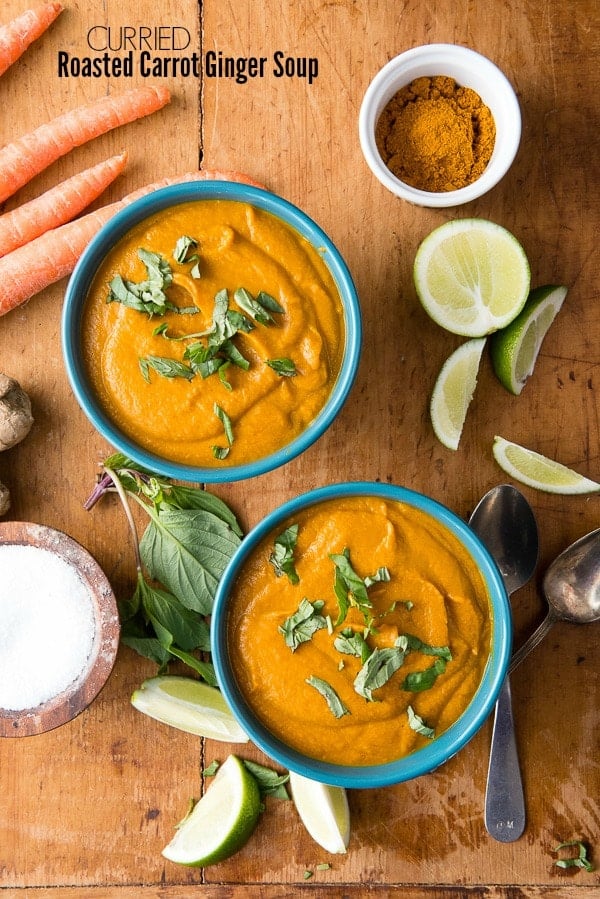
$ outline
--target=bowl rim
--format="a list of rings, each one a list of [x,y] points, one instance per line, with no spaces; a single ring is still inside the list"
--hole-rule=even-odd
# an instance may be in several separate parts
[[[287,501],[269,513],[247,534],[230,561],[217,587],[211,622],[211,651],[218,684],[234,715],[255,744],[278,763],[297,773],[326,784],[351,788],[368,788],[392,785],[429,773],[451,758],[468,743],[488,717],[493,708],[507,671],[512,647],[512,619],[508,594],[500,571],[489,551],[464,520],[439,502],[410,488],[388,483],[364,481],[347,481],[316,488]],[[491,654],[480,684],[470,705],[455,723],[426,747],[394,762],[370,766],[340,766],[308,757],[287,746],[256,719],[238,688],[228,662],[227,631],[227,609],[229,593],[244,562],[260,541],[289,518],[301,510],[329,499],[362,495],[379,497],[408,504],[432,516],[444,525],[461,541],[476,563],[484,578],[494,610]]]
[[[345,403],[356,377],[360,360],[362,339],[362,321],[359,297],[350,271],[340,252],[322,228],[301,209],[275,193],[240,181],[208,180],[186,181],[160,188],[132,202],[108,220],[87,246],[74,269],[66,288],[61,325],[61,338],[64,363],[70,385],[79,405],[97,431],[113,446],[139,464],[164,476],[189,482],[219,483],[243,480],[274,470],[304,452],[327,430]],[[310,242],[326,264],[338,289],[343,307],[345,322],[345,345],[341,368],[327,402],[305,430],[290,442],[276,451],[251,462],[219,467],[197,466],[167,460],[142,448],[120,431],[119,426],[105,414],[86,385],[87,381],[79,347],[81,315],[90,285],[103,258],[113,245],[142,220],[170,206],[201,199],[222,199],[249,203],[277,217]]]
[[[390,59],[375,75],[368,86],[362,101],[359,114],[359,139],[366,162],[377,179],[394,194],[416,205],[434,208],[452,207],[472,201],[492,189],[508,171],[517,153],[521,136],[521,112],[516,92],[504,72],[490,59],[468,46],[446,43],[433,43],[413,47]],[[428,60],[428,74],[449,74],[444,67],[458,64],[474,73],[479,83],[494,83],[497,89],[488,93],[482,88],[477,89],[485,103],[491,107],[494,100],[500,100],[506,116],[511,122],[511,129],[504,135],[501,143],[496,141],[490,162],[478,179],[462,188],[445,192],[430,192],[413,187],[395,176],[383,162],[376,146],[374,133],[377,120],[385,104],[398,89],[419,76],[411,70],[413,66],[421,66]],[[398,71],[404,75],[398,82],[395,76]]]

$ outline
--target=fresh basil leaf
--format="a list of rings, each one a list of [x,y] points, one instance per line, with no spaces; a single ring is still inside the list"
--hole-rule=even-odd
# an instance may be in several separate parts
[[[575,867],[584,868],[587,872],[591,872],[595,869],[588,857],[586,844],[578,840],[570,840],[559,843],[554,850],[556,852],[564,848],[576,847],[578,850],[578,854],[576,857],[559,859],[555,862],[555,866],[564,869]]]
[[[425,643],[416,636],[408,634],[402,635],[406,638],[408,651],[417,651],[425,655],[442,657],[445,661],[451,661],[452,657],[451,652],[448,646],[435,646]]]
[[[339,697],[335,690],[324,680],[318,677],[310,675],[305,682],[316,689],[325,699],[330,710],[337,719],[351,713]]]
[[[296,523],[290,526],[275,538],[273,549],[270,555],[269,560],[275,571],[276,576],[279,577],[286,575],[291,583],[295,585],[299,583],[299,577],[295,567],[294,556],[294,551],[297,543],[298,529],[298,524]]]
[[[383,686],[404,663],[405,653],[398,647],[392,648],[376,648],[368,657],[354,680],[354,690],[368,701],[377,701],[373,698],[372,691]]]
[[[287,646],[294,652],[302,643],[310,641],[316,631],[327,627],[327,621],[320,613],[325,602],[319,600],[312,603],[307,599],[303,597],[296,612],[285,620],[283,624],[278,627],[279,632],[283,635]]]
[[[284,309],[272,295],[262,290],[260,290],[256,297],[256,302],[265,309],[271,312],[280,313],[284,313]]]
[[[421,717],[416,714],[410,704],[407,708],[407,712],[409,725],[414,731],[427,737],[432,739],[435,735],[435,732],[433,728],[427,726]]]
[[[365,663],[373,651],[369,646],[363,636],[360,632],[356,632],[349,628],[346,628],[337,635],[334,641],[334,647],[338,652],[356,657],[361,660],[361,664]]]
[[[241,540],[227,523],[204,509],[168,509],[150,510],[151,519],[140,543],[142,559],[151,577],[160,582],[188,608],[206,615],[210,613],[217,585],[229,560]]]
[[[204,619],[181,604],[175,596],[157,587],[148,584],[140,574],[137,578],[143,607],[146,614],[156,628],[158,624],[171,634],[173,643],[185,651],[197,649],[204,651],[210,651],[210,637],[208,625]]]
[[[122,629],[121,631],[120,640],[123,645],[127,646],[144,658],[146,658],[160,666],[161,670],[165,669],[171,657],[169,652],[163,647],[157,638],[131,635]]]
[[[224,460],[228,456],[230,451],[230,447],[228,446],[225,447],[217,445],[212,445],[211,448],[214,458],[218,460]]]
[[[389,582],[391,578],[389,571],[385,566],[379,568],[376,573],[363,579],[364,581],[365,587],[368,588],[374,584],[380,582]]]
[[[218,497],[204,489],[175,484],[169,484],[163,495],[162,508],[170,507],[174,508],[203,510],[212,514],[219,518],[229,526],[237,536],[241,538],[243,533],[235,515],[226,503]]]
[[[219,761],[213,760],[202,772],[203,776],[209,777],[214,776],[217,772],[220,766]]]
[[[347,591],[352,594],[357,605],[371,607],[371,603],[368,597],[367,590],[364,580],[357,575],[350,562],[350,553],[348,547],[340,554],[330,554],[329,558],[333,561]]]
[[[238,306],[253,319],[262,324],[267,325],[275,322],[268,309],[264,306],[256,299],[252,295],[247,289],[242,287],[237,289],[234,293],[234,299]]]
[[[248,759],[243,759],[243,764],[257,782],[260,791],[261,797],[270,796],[284,800],[289,800],[289,795],[285,786],[289,779],[289,773],[280,774],[272,769]]]
[[[285,357],[283,358],[265,360],[266,364],[271,368],[279,375],[283,377],[293,377],[298,373],[294,362],[289,358]]]
[[[411,692],[420,692],[431,688],[436,683],[437,677],[445,672],[446,668],[446,662],[444,658],[438,657],[432,666],[424,670],[412,672],[407,675],[400,689]]]
[[[190,367],[179,361],[168,357],[150,355],[145,357],[140,357],[139,362],[144,378],[149,382],[149,370],[152,369],[163,377],[171,379],[178,378],[183,378],[189,381],[193,379],[195,375],[194,371]]]
[[[172,644],[169,648],[170,653],[191,668],[203,678],[209,685],[218,687],[218,682],[214,668],[212,663],[202,661],[189,653],[185,652]]]
[[[173,252],[173,256],[176,262],[180,264],[190,261],[189,251],[197,248],[198,244],[197,240],[191,237],[183,235],[177,241]]]
[[[230,446],[234,443],[234,438],[231,420],[227,413],[216,403],[214,403],[213,408],[214,413],[222,423],[227,441]]]

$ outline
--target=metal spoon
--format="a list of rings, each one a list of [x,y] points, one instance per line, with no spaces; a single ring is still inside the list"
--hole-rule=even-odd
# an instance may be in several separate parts
[[[485,544],[495,560],[503,577],[507,591],[510,595],[524,585],[534,573],[538,555],[538,532],[534,514],[526,499],[515,487],[505,484],[492,489],[482,498],[470,518],[469,525]],[[525,827],[525,804],[514,729],[510,683],[506,676],[496,703],[485,800],[485,827],[492,837],[501,842],[512,842],[520,837]]]
[[[514,654],[509,667],[510,674],[529,652],[537,646],[556,622],[560,620],[578,624],[588,623],[600,619],[600,527],[579,539],[561,553],[548,568],[543,580],[543,590],[549,606],[548,613],[540,625]]]

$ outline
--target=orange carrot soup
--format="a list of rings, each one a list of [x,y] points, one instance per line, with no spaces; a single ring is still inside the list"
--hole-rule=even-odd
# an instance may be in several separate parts
[[[282,448],[306,429],[326,403],[341,367],[345,338],[342,305],[335,282],[318,252],[299,234],[267,212],[242,202],[227,200],[189,201],[159,212],[138,224],[115,245],[97,272],[86,302],[82,331],[83,355],[89,380],[106,414],[140,447],[177,463],[205,466],[236,465],[260,459]]]
[[[405,503],[364,495],[324,501],[302,511],[263,541],[248,557],[234,586],[228,621],[228,649],[237,682],[246,700],[264,726],[293,749],[328,763],[358,766],[388,763],[411,753],[448,729],[463,713],[478,688],[489,657],[491,641],[491,607],[485,583],[473,559],[452,533],[424,512]]]

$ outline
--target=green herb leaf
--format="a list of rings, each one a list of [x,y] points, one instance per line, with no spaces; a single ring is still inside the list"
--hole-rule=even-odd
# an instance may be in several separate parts
[[[147,617],[153,624],[160,640],[158,628],[162,628],[171,635],[171,641],[185,651],[200,649],[204,651],[210,651],[210,637],[208,625],[204,619],[184,606],[174,595],[147,583],[139,572],[138,577],[138,589],[141,599],[141,604]]]
[[[285,786],[289,779],[289,773],[280,774],[274,770],[263,765],[250,760],[244,759],[243,764],[256,780],[262,797],[271,796],[278,799],[285,800],[289,800],[289,795]]]
[[[407,648],[411,651],[418,651],[425,655],[434,656],[438,656],[448,661],[452,660],[451,652],[448,646],[435,646],[425,643],[415,636],[406,633],[404,636],[407,642]]]
[[[410,704],[407,708],[407,712],[409,725],[414,731],[429,738],[433,738],[435,735],[434,729],[427,726],[421,717],[416,714]]]
[[[578,840],[572,840],[559,843],[554,850],[556,852],[562,849],[574,847],[578,849],[578,855],[571,858],[563,858],[559,859],[555,862],[555,866],[564,869],[575,867],[584,868],[587,872],[591,872],[595,869],[588,857],[588,850],[586,844]]]
[[[224,446],[212,445],[211,448],[214,458],[218,460],[224,460],[229,454],[230,450],[230,446],[222,447]]]
[[[268,308],[259,301],[257,297],[256,300],[249,291],[243,287],[237,289],[234,293],[234,299],[238,306],[253,319],[264,325],[268,325],[275,322]],[[261,296],[270,296],[261,292]]]
[[[215,775],[219,768],[220,764],[218,760],[213,760],[202,772],[203,776],[210,777]]]
[[[411,692],[420,692],[431,688],[436,683],[437,677],[445,672],[446,668],[446,662],[444,658],[437,658],[432,666],[424,670],[412,672],[407,675],[400,689]]]
[[[360,659],[362,664],[365,663],[373,651],[367,643],[364,637],[360,632],[356,632],[349,628],[345,628],[335,637],[334,644],[335,649],[341,653],[354,656]]]
[[[285,530],[275,539],[273,549],[270,555],[269,560],[275,571],[276,577],[287,576],[291,584],[295,585],[299,583],[299,577],[295,567],[294,556],[294,551],[297,543],[298,529],[298,524],[294,523]]]
[[[350,550],[346,547],[341,554],[330,554],[330,558],[334,563],[336,567],[334,583],[334,590],[338,603],[338,616],[335,623],[337,627],[342,624],[346,617],[348,610],[351,606],[358,608],[363,615],[367,626],[367,631],[371,629],[373,621],[372,614],[372,603],[368,596],[367,588],[377,582],[391,580],[387,568],[382,567],[373,575],[364,579],[357,574],[350,562]]]
[[[173,252],[173,256],[176,262],[183,264],[188,261],[190,261],[189,254],[188,256],[190,250],[195,250],[199,243],[193,238],[185,235],[180,237],[177,241]]]
[[[230,558],[241,540],[228,524],[207,511],[169,508],[150,512],[151,520],[140,542],[140,550],[143,561],[151,576],[175,594],[184,606],[202,614],[210,614],[217,585]]]
[[[284,636],[286,644],[293,652],[303,643],[311,640],[313,635],[316,631],[327,627],[327,621],[320,613],[325,602],[318,600],[312,603],[307,599],[303,597],[296,612],[285,620],[283,624],[278,627],[278,631]]]
[[[294,362],[289,358],[285,357],[283,358],[265,360],[266,364],[274,370],[279,375],[285,377],[293,377],[298,373]]]
[[[284,309],[272,295],[262,290],[261,289],[257,295],[256,300],[263,308],[275,313],[284,313]]]
[[[177,310],[176,306],[168,301],[165,291],[172,284],[172,271],[167,261],[158,254],[139,248],[138,255],[146,267],[147,279],[137,283],[124,279],[118,274],[110,281],[107,302],[118,302],[128,307],[149,315],[162,314],[169,310]]]
[[[150,381],[149,371],[152,369],[162,376],[170,379],[179,378],[183,378],[189,381],[193,379],[195,374],[193,370],[182,362],[168,357],[150,355],[145,357],[140,357],[139,362],[140,368],[146,381]]]
[[[214,413],[223,425],[227,441],[230,446],[234,443],[234,438],[231,420],[227,413],[215,402],[213,408]]]
[[[398,647],[392,648],[376,648],[368,657],[354,680],[354,690],[368,701],[377,701],[373,698],[372,691],[383,686],[404,663],[405,654],[403,650]]]
[[[324,697],[331,712],[337,719],[347,714],[350,714],[349,710],[341,700],[335,690],[324,680],[318,677],[310,675],[305,682],[314,688]]]

